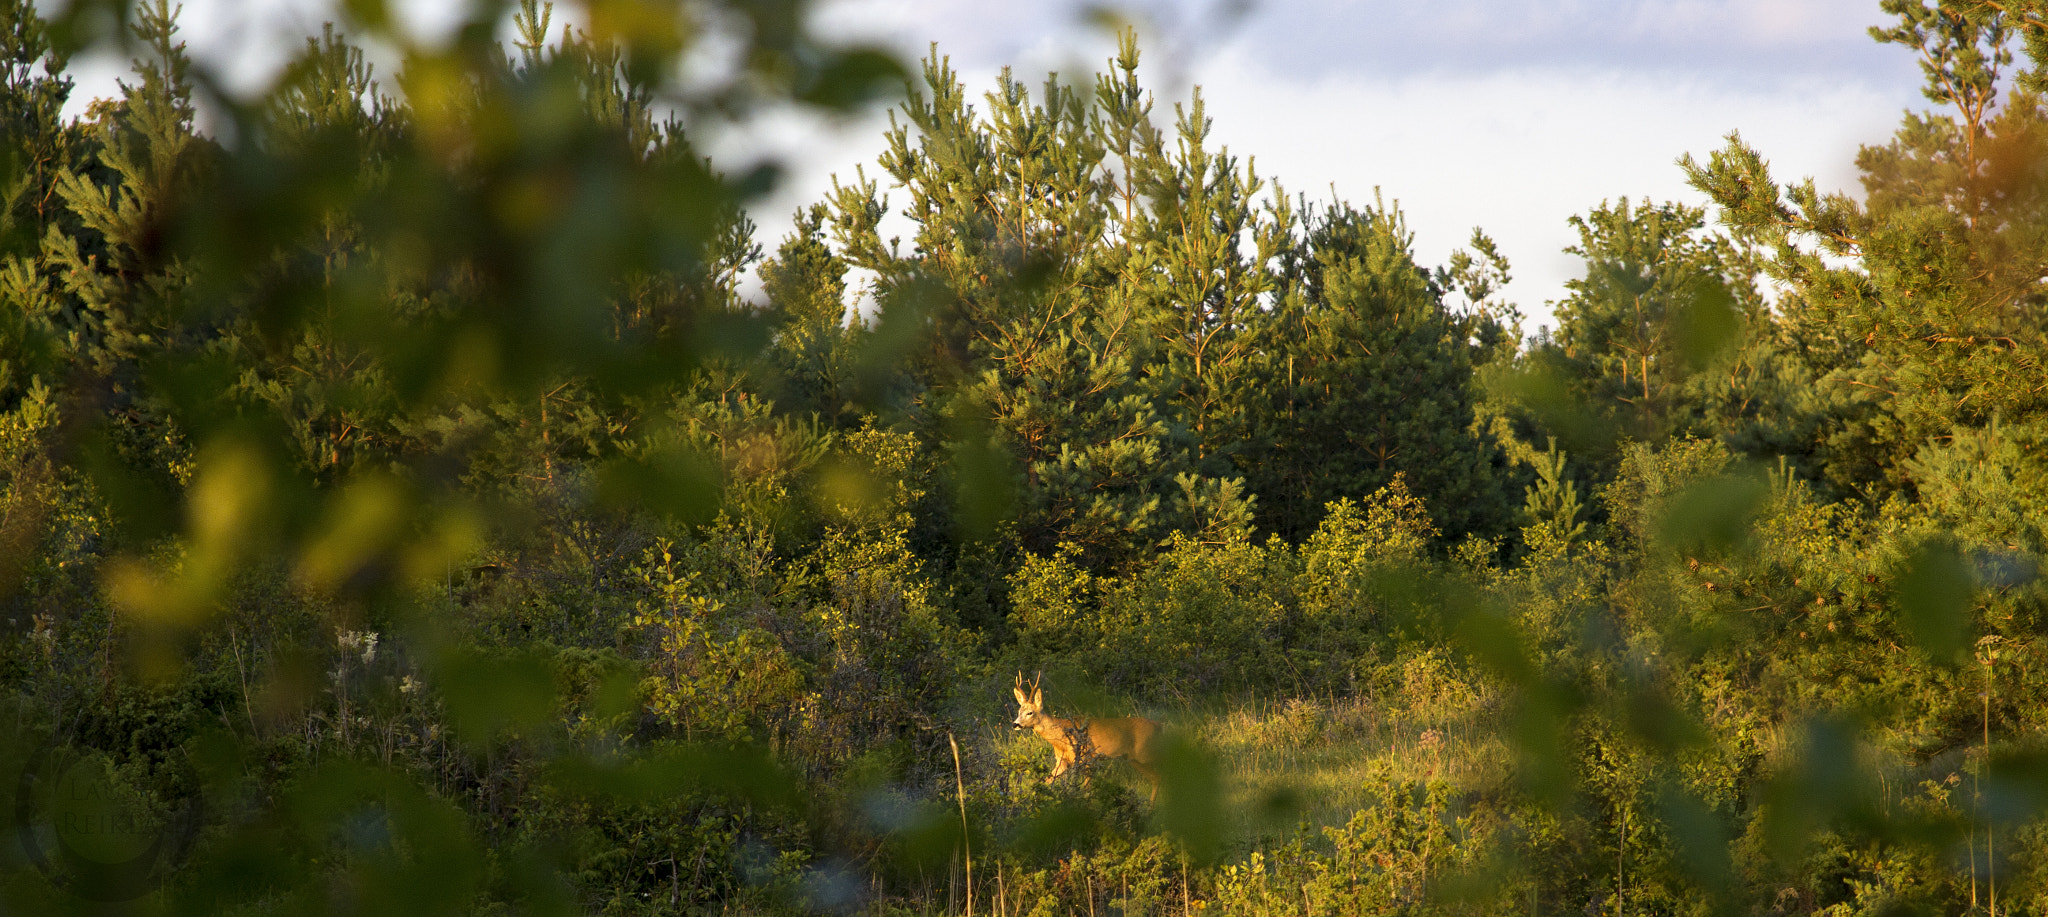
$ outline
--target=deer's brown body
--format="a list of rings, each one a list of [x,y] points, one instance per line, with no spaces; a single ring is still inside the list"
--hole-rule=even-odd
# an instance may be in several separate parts
[[[1094,757],[1124,758],[1152,783],[1152,798],[1156,799],[1158,784],[1155,740],[1162,727],[1158,722],[1143,717],[1091,718],[1056,718],[1044,712],[1042,688],[1034,682],[1028,694],[1020,672],[1013,691],[1020,708],[1012,727],[1021,730],[1030,730],[1048,743],[1054,752],[1054,767],[1046,782],[1050,782]]]

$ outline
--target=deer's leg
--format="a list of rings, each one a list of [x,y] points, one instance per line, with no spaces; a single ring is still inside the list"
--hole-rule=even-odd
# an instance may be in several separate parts
[[[1158,774],[1153,768],[1145,764],[1139,763],[1134,758],[1132,764],[1150,783],[1151,790],[1149,799],[1156,802],[1159,784]]]

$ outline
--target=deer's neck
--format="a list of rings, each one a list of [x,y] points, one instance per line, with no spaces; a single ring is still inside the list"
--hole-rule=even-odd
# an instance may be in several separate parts
[[[1046,741],[1063,746],[1070,744],[1075,733],[1086,728],[1087,720],[1079,718],[1060,718],[1041,715],[1034,727],[1034,732]]]

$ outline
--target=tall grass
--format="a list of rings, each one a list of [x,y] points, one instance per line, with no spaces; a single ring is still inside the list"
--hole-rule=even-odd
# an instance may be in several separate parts
[[[1276,823],[1286,816],[1312,830],[1344,824],[1370,801],[1367,774],[1381,771],[1398,780],[1448,783],[1455,792],[1480,792],[1499,785],[1511,776],[1511,751],[1501,738],[1498,718],[1492,710],[1432,711],[1421,716],[1365,698],[1291,698],[1283,700],[1252,700],[1188,722],[1202,746],[1215,755],[1230,787],[1225,809],[1234,820],[1232,836],[1249,842],[1296,825]]]
[[[1213,758],[1225,781],[1226,849],[1237,856],[1299,833],[1315,837],[1321,828],[1342,826],[1374,800],[1367,777],[1373,773],[1421,783],[1443,782],[1458,794],[1494,791],[1512,777],[1512,750],[1502,738],[1504,719],[1497,697],[1485,691],[1460,692],[1458,703],[1338,696],[1269,698],[1256,696],[1204,703],[1186,701],[1146,711]],[[988,733],[1001,761],[1050,761],[1050,752],[1037,737],[1003,727]],[[1142,777],[1121,761],[1095,761],[1088,778],[1120,781],[1143,793]]]

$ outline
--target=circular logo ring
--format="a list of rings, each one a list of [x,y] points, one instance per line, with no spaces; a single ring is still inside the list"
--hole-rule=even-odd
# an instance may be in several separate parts
[[[133,901],[155,890],[188,856],[204,817],[203,799],[196,789],[184,799],[181,808],[152,835],[146,847],[134,856],[115,862],[105,862],[80,852],[47,816],[55,813],[38,811],[62,786],[66,773],[78,762],[61,753],[69,747],[70,730],[54,734],[30,756],[18,780],[15,811],[18,838],[27,857],[45,878],[61,889],[79,898],[102,903]]]

